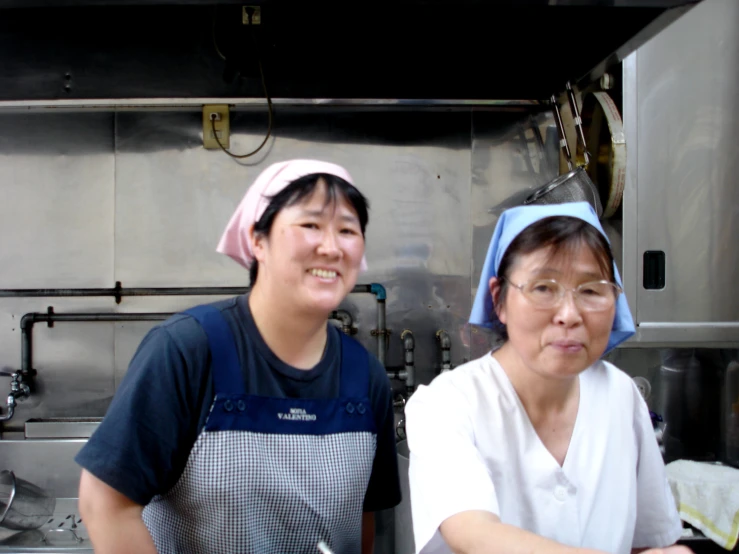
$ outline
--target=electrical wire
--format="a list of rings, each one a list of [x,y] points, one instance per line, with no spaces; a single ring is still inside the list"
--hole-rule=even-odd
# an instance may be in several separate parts
[[[216,36],[216,29],[217,13],[218,7],[216,4],[214,7],[212,21],[212,40],[213,46],[217,54],[222,60],[226,60],[225,55],[221,51],[217,43]]]
[[[223,144],[218,137],[215,126],[215,117],[211,116],[211,126],[215,140],[222,150],[231,157],[238,159],[246,158],[254,155],[260,151],[265,145],[271,135],[273,123],[273,111],[272,102],[268,92],[259,50],[253,36],[250,31],[250,35],[255,48],[263,91],[267,101],[268,107],[268,127],[267,132],[261,144],[254,150],[246,154],[241,155],[230,152]]]

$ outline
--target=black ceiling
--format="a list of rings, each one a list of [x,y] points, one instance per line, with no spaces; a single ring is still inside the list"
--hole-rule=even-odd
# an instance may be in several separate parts
[[[270,96],[286,98],[541,99],[562,90],[566,80],[592,81],[696,3],[691,0],[562,0],[554,4],[549,0],[457,0],[450,2],[398,0],[385,4],[373,2],[260,2],[262,24],[246,26],[241,23],[241,2],[155,1],[0,0],[0,48],[3,70],[0,80],[0,99],[263,96],[257,60],[261,59]]]

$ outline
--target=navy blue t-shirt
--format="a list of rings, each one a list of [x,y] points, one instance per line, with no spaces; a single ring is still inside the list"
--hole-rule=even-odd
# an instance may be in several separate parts
[[[204,330],[192,316],[178,313],[152,329],[141,342],[117,391],[105,418],[75,459],[85,469],[135,502],[145,506],[155,495],[166,493],[179,480],[194,444],[204,425],[214,399],[208,340]],[[341,338],[337,328],[329,324],[327,346],[321,361],[311,370],[303,370],[287,365],[274,355],[262,338],[251,315],[246,295],[210,304],[221,310],[233,333],[243,373],[247,394],[283,398],[337,398],[340,388]],[[369,354],[369,395],[378,432],[376,452],[372,472],[364,501],[364,511],[376,511],[393,507],[401,502],[394,434],[394,421],[391,387],[384,368],[374,355]]]

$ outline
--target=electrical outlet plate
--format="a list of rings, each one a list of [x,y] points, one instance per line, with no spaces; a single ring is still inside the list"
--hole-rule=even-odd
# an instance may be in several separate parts
[[[211,149],[230,148],[230,130],[229,109],[229,105],[204,105],[202,114],[203,130],[203,145],[205,149]],[[211,120],[211,114],[217,114],[217,118],[214,123]],[[218,139],[217,141],[212,130],[214,125]]]

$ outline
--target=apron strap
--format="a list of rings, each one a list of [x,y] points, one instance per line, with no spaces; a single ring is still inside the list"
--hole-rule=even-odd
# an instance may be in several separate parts
[[[230,327],[220,310],[210,305],[200,305],[182,312],[195,318],[200,324],[207,335],[212,362],[211,368],[216,396],[240,394],[245,394],[245,385],[234,337]]]
[[[357,341],[340,331],[341,343],[341,364],[340,397],[345,398],[366,398],[369,393],[369,355],[365,348]]]

